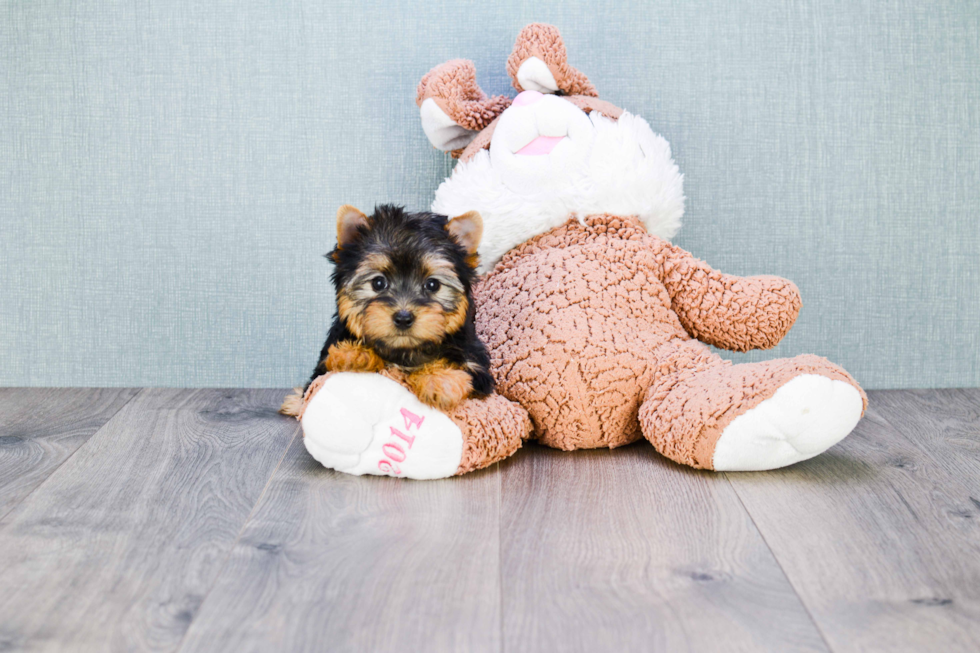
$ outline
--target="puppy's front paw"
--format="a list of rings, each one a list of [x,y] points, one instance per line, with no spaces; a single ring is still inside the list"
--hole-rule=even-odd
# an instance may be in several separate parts
[[[424,403],[444,411],[451,410],[468,397],[472,391],[472,380],[470,374],[462,370],[452,367],[445,363],[439,362],[426,366],[408,376],[407,383],[419,399]]]
[[[298,418],[302,411],[303,400],[304,396],[302,387],[295,387],[291,394],[287,395],[284,399],[279,410],[280,414]]]
[[[329,347],[328,355],[324,362],[327,370],[334,372],[378,372],[384,368],[384,362],[373,350],[358,342],[344,341]]]

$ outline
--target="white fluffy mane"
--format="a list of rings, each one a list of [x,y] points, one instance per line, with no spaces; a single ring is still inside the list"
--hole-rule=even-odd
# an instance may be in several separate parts
[[[504,254],[515,246],[565,223],[571,216],[581,220],[590,215],[602,213],[638,216],[649,232],[663,238],[671,238],[679,228],[684,209],[683,176],[672,159],[669,143],[659,135],[640,117],[624,112],[617,122],[594,111],[589,115],[596,131],[590,150],[579,169],[562,171],[568,182],[537,193],[517,193],[504,184],[492,165],[489,150],[481,150],[469,161],[458,164],[452,174],[438,187],[432,207],[434,212],[452,216],[475,210],[481,213],[484,223],[484,233],[479,249],[481,274],[492,269]]]

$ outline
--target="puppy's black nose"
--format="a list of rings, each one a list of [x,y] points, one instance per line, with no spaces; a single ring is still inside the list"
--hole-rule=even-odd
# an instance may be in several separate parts
[[[408,329],[413,323],[415,318],[413,314],[406,310],[398,310],[393,316],[393,321],[396,327],[400,329]]]

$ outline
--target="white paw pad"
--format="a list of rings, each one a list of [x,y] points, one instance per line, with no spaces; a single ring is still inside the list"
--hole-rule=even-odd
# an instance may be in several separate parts
[[[315,459],[326,467],[354,475],[370,474],[419,479],[445,478],[456,473],[462,456],[462,435],[460,429],[444,414],[423,404],[408,390],[396,382],[377,374],[355,373],[340,373],[330,376],[310,401],[301,420],[306,448]]]
[[[773,396],[736,418],[725,428],[716,445],[713,461],[715,471],[756,471],[780,468],[811,458],[825,451],[849,434],[860,419],[864,404],[859,391],[848,383],[818,375],[808,374],[796,377],[779,388]]]

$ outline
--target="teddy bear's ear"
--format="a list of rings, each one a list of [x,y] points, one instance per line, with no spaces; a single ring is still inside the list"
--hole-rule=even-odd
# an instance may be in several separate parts
[[[342,248],[351,244],[360,236],[360,230],[369,226],[370,222],[369,218],[362,212],[356,208],[350,205],[343,205],[338,210],[336,219],[337,227],[337,238],[338,248]]]
[[[566,51],[561,35],[556,27],[541,23],[535,23],[527,26],[520,32],[515,43],[514,49],[507,62],[507,71],[512,81],[512,85],[519,91],[532,90],[544,93],[555,93],[560,92],[565,95],[580,95],[598,97],[598,93],[586,76],[568,64]]]
[[[471,61],[459,59],[444,63],[434,68],[422,78],[417,90],[416,102],[419,107],[423,130],[430,141],[436,148],[444,151],[461,150],[510,105],[511,100],[504,96],[487,97],[477,84],[475,66]]]
[[[483,229],[483,222],[480,213],[476,211],[470,211],[453,218],[448,222],[445,228],[457,243],[464,247],[468,255],[472,256],[476,254],[482,237]]]

